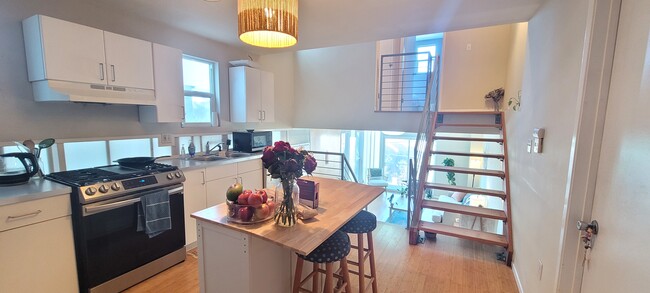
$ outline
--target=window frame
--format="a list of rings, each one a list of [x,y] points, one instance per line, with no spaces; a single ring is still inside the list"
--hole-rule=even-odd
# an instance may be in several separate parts
[[[220,104],[219,85],[219,78],[218,71],[219,63],[215,61],[194,56],[185,54],[183,54],[183,60],[189,60],[209,64],[211,68],[210,73],[210,92],[194,91],[185,90],[185,82],[183,82],[183,89],[184,93],[183,98],[183,113],[184,117],[187,117],[186,109],[184,105],[187,97],[197,97],[208,98],[210,102],[210,122],[187,122],[184,118],[181,127],[211,127],[215,126],[215,113],[217,117],[217,127],[221,126],[220,113],[220,108],[218,105]]]

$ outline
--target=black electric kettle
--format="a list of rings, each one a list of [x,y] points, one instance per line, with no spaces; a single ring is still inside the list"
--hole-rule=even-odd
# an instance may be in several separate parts
[[[36,157],[30,153],[9,153],[5,154],[0,154],[0,185],[8,185],[24,183],[28,181],[32,176],[36,175],[39,170],[39,168]]]

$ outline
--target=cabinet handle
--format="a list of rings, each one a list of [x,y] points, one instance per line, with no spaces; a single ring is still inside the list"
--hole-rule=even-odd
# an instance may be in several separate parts
[[[258,120],[260,120],[261,122],[262,118],[262,111],[260,110],[258,110]]]
[[[266,119],[266,115],[264,109],[262,112],[262,120],[265,120]]]
[[[24,218],[36,216],[42,212],[41,210],[38,210],[33,212],[21,215],[15,216],[9,216],[7,217],[7,221],[11,221],[18,220]]]
[[[115,74],[115,66],[113,65],[111,65],[112,79],[112,80],[114,83],[116,79]]]
[[[105,79],[104,72],[104,65],[103,63],[99,63],[100,71],[100,80],[104,80]]]
[[[205,185],[206,181],[205,183],[205,171],[201,171],[202,177],[202,185]]]

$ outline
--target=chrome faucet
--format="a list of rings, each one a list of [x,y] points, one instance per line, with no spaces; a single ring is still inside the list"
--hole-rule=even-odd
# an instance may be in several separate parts
[[[228,147],[226,143],[220,142],[222,143],[219,143],[213,147],[209,149],[206,153],[206,154],[210,154],[215,148],[218,148],[219,153],[221,150],[222,152],[222,146],[225,145],[226,147],[226,151]]]

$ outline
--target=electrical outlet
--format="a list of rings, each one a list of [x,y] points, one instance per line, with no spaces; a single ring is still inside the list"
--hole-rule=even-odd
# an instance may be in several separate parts
[[[158,145],[161,146],[173,146],[174,144],[174,139],[173,135],[169,134],[161,134]]]
[[[543,269],[543,264],[541,259],[538,259],[538,277],[540,281],[542,279]]]

